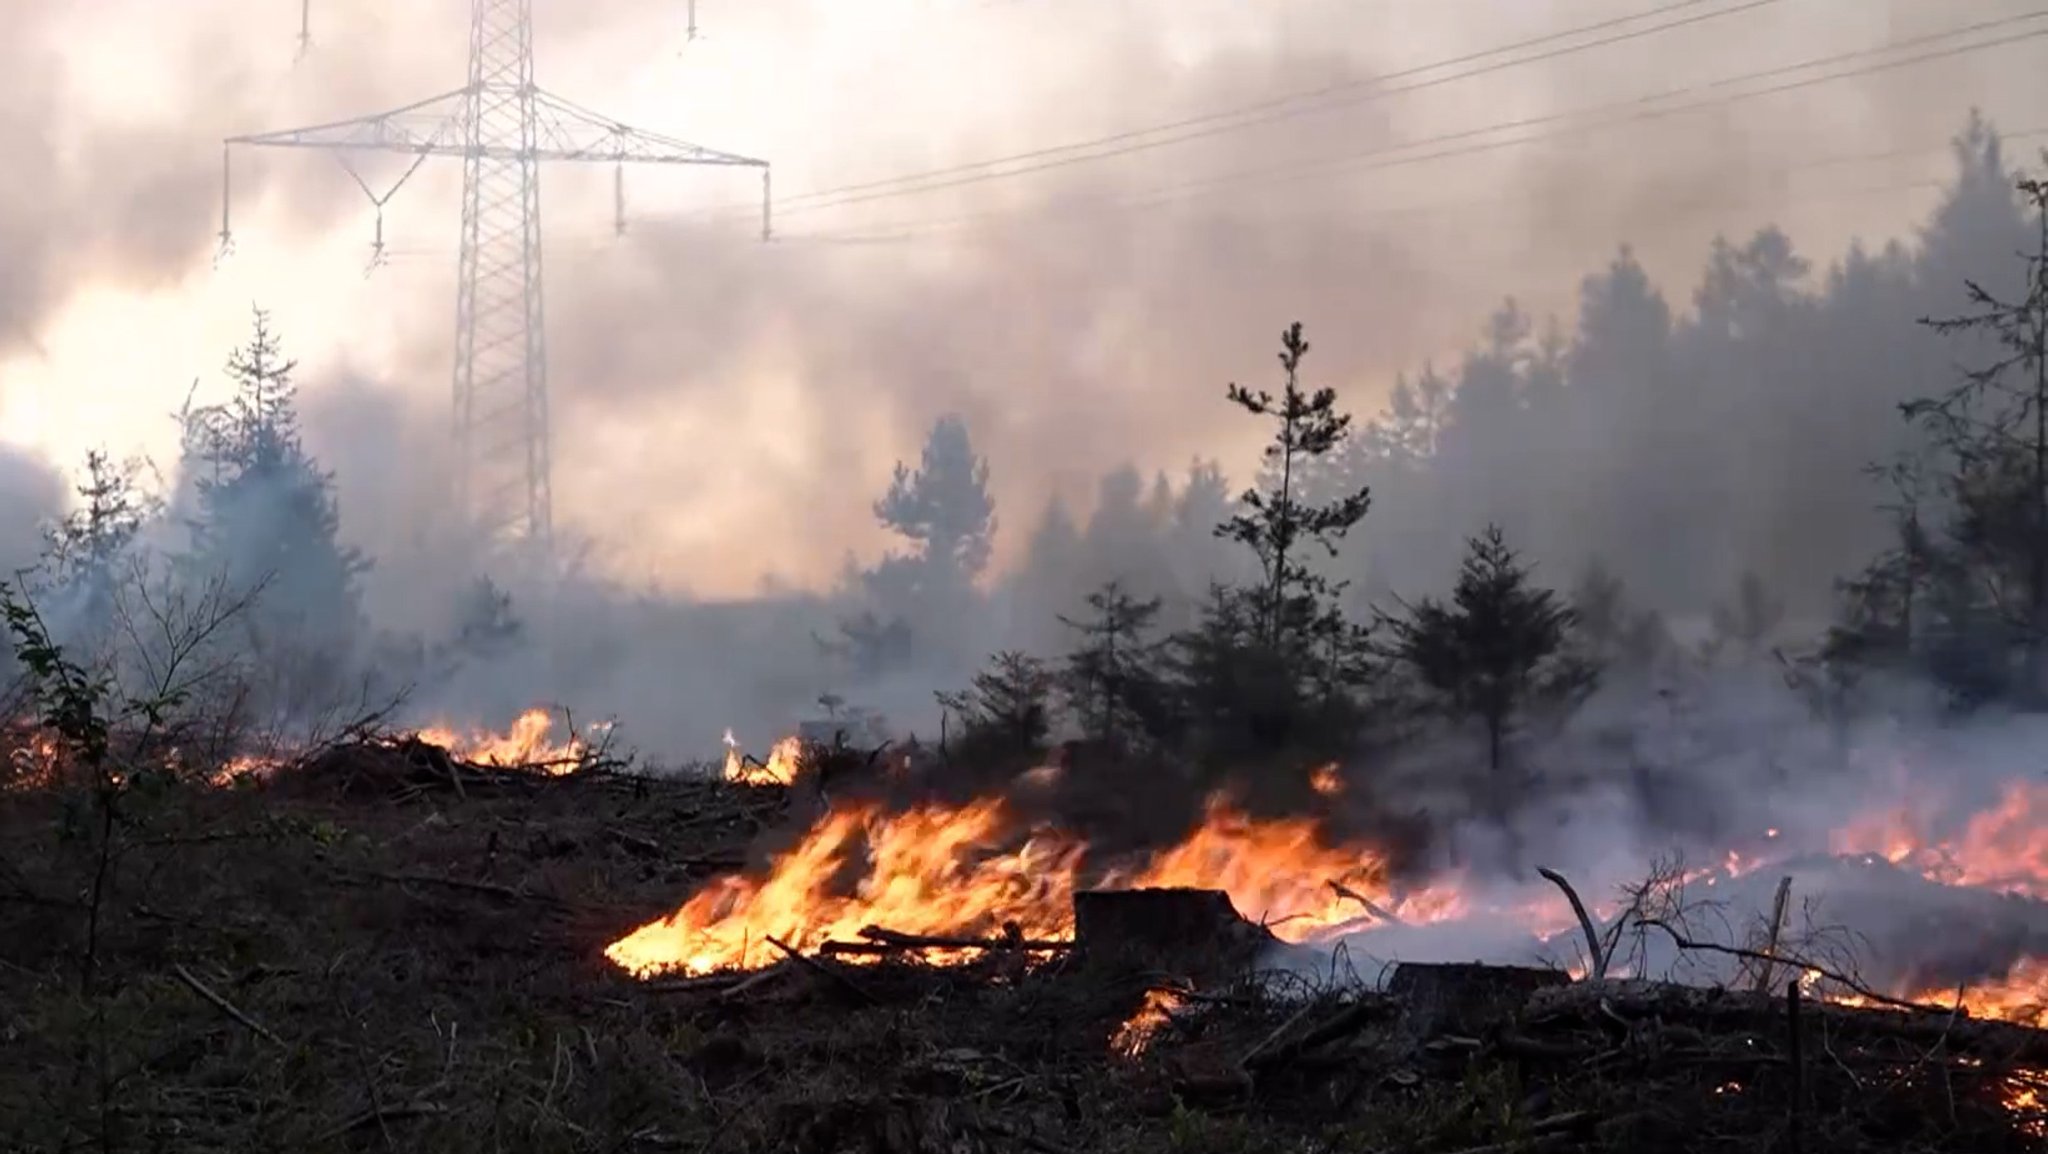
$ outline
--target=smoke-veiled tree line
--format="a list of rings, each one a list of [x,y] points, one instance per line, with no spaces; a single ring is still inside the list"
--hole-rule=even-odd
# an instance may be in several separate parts
[[[229,353],[219,401],[196,404],[198,389],[175,414],[181,453],[168,479],[152,462],[89,452],[77,481],[73,511],[46,528],[42,563],[13,576],[4,589],[8,605],[30,613],[68,660],[118,689],[125,679],[167,683],[185,697],[203,682],[218,700],[186,703],[204,710],[228,742],[286,740],[341,717],[359,717],[400,700],[410,688],[447,684],[464,660],[487,658],[517,640],[521,626],[505,593],[482,577],[450,606],[451,636],[438,641],[376,633],[363,607],[363,582],[373,562],[346,541],[333,477],[306,448],[300,432],[296,370],[266,312],[256,309],[247,343]],[[204,637],[182,636],[203,619]]]
[[[1836,701],[1887,672],[1939,689],[1945,707],[2039,703],[2048,578],[2048,247],[2040,186],[2014,180],[1991,126],[1975,118],[1955,142],[1956,178],[1914,242],[1857,248],[1818,272],[1777,228],[1714,245],[1688,306],[1674,304],[1626,249],[1582,285],[1576,327],[1537,322],[1508,300],[1453,369],[1425,367],[1397,384],[1381,413],[1354,425],[1333,392],[1299,383],[1307,346],[1298,325],[1282,334],[1278,396],[1231,384],[1221,399],[1278,425],[1253,487],[1233,497],[1221,465],[1197,461],[1181,479],[1124,469],[1106,476],[1087,519],[1055,497],[1030,526],[1021,564],[989,589],[990,609],[1009,614],[999,662],[975,675],[975,692],[942,700],[972,735],[1026,712],[1034,724],[1010,731],[1018,758],[1035,759],[1063,731],[1136,755],[1244,769],[1277,753],[1300,765],[1446,730],[1478,735],[1477,762],[1515,778],[1522,733],[1554,734],[1601,685],[1674,684],[1716,667],[1749,667]],[[983,463],[961,448],[967,432],[952,420],[937,428],[920,474],[929,507],[956,481],[982,557],[994,528]],[[869,602],[848,633],[890,630],[903,653],[957,649],[960,633]]]
[[[968,425],[940,418],[915,464],[900,465],[873,508],[899,544],[877,563],[852,562],[829,597],[791,600],[817,642],[796,669],[752,676],[794,712],[822,689],[859,702],[878,684],[912,685],[957,742],[992,718],[1020,758],[1074,735],[1134,758],[1222,766],[1400,748],[1447,729],[1482,737],[1471,758],[1495,775],[1518,774],[1525,734],[1551,734],[1595,693],[1717,662],[1790,663],[1778,646],[1834,619],[1825,684],[1844,701],[1880,667],[1928,677],[1964,704],[2015,698],[2041,659],[2040,434],[2039,277],[2014,255],[2037,243],[2037,223],[1990,127],[1974,119],[1956,142],[1956,179],[1918,236],[1814,270],[1778,229],[1715,245],[1688,302],[1674,303],[1626,249],[1583,283],[1575,323],[1542,322],[1507,301],[1454,366],[1418,366],[1371,416],[1352,417],[1353,384],[1319,379],[1305,332],[1284,329],[1271,379],[1188,383],[1271,436],[1252,469],[1198,459],[1172,475],[1121,468],[1102,477],[1085,517],[1058,499],[999,526],[1025,542],[1018,565],[989,571],[999,516]],[[122,584],[223,581],[263,592],[236,628],[251,652],[286,671],[264,679],[249,708],[284,715],[369,684],[437,686],[458,702],[463,669],[543,648],[620,646],[600,629],[530,630],[501,585],[477,578],[453,599],[444,638],[382,636],[363,619],[370,560],[348,547],[331,480],[299,439],[290,361],[260,315],[251,342],[228,363],[227,400],[180,413],[185,453],[160,501],[141,483],[146,469],[94,457],[36,588],[81,643],[112,627]],[[622,594],[611,620],[639,622],[662,607]],[[1274,319],[1245,318],[1248,342]]]

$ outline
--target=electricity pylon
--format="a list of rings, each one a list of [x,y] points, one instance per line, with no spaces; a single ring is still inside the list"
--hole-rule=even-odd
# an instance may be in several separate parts
[[[534,82],[531,0],[471,0],[468,82],[463,88],[375,115],[307,127],[226,138],[223,152],[222,253],[231,249],[229,158],[235,145],[323,150],[335,154],[378,210],[371,268],[383,263],[382,207],[429,156],[461,157],[465,168],[458,276],[453,395],[456,480],[459,500],[475,526],[490,542],[552,548],[552,502],[540,220],[540,166],[548,161],[613,163],[616,229],[623,233],[625,164],[752,166],[762,173],[762,237],[770,238],[769,163],[638,130],[542,90]],[[362,179],[348,158],[367,151],[412,155],[411,166],[381,195]]]

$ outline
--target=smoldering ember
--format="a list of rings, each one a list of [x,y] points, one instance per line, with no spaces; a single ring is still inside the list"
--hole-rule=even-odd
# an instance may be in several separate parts
[[[457,5],[108,4],[86,26],[64,5],[13,4],[0,54],[37,131],[6,132],[21,184],[0,218],[0,1152],[385,1151],[749,1154],[1554,1154],[1565,1151],[1997,1154],[2048,1149],[2048,194],[2021,149],[2047,16],[1841,0],[1453,5],[965,4],[539,5],[503,0]],[[419,249],[441,159],[464,205],[454,246]],[[634,127],[591,109],[697,110],[712,124]],[[602,244],[561,244],[560,224],[595,206]],[[659,44],[678,76],[623,63]],[[251,46],[285,20],[283,62]]]

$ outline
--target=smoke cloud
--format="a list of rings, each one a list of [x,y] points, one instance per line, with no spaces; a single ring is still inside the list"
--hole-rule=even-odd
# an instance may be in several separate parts
[[[1180,477],[1193,457],[1217,457],[1235,486],[1250,479],[1258,433],[1221,401],[1225,382],[1272,385],[1277,329],[1300,318],[1315,345],[1309,371],[1367,419],[1398,377],[1432,363],[1452,377],[1505,296],[1567,339],[1583,323],[1578,288],[1627,245],[1671,314],[1687,315],[1717,232],[1739,249],[1757,225],[1782,224],[1816,289],[1854,236],[1913,245],[1954,165],[1942,145],[1977,106],[2018,134],[2039,82],[2007,45],[1762,96],[1743,93],[1829,73],[1826,66],[1733,85],[1732,78],[2016,15],[2018,5],[1974,5],[1967,17],[1903,1],[1739,6],[1637,37],[1626,24],[1549,46],[1550,60],[1402,74],[1414,66],[1641,11],[1616,2],[1503,12],[1293,0],[1270,6],[867,5],[706,6],[707,39],[683,48],[673,4],[612,0],[542,9],[542,82],[639,125],[774,160],[784,197],[775,244],[752,241],[748,186],[714,174],[630,175],[632,229],[597,252],[584,237],[609,225],[609,173],[550,169],[548,291],[559,520],[588,545],[589,591],[523,606],[552,639],[498,696],[565,697],[636,720],[650,746],[709,753],[726,724],[761,742],[844,675],[819,671],[815,634],[830,635],[843,608],[825,599],[850,553],[870,563],[887,544],[868,507],[938,416],[960,413],[992,467],[998,575],[1030,567],[1029,534],[1055,495],[1086,522],[1112,470]],[[1361,595],[1440,588],[1464,537],[1493,516],[1531,544],[1554,584],[1602,554],[1650,605],[1698,615],[1745,569],[1760,572],[1813,615],[1876,537],[1860,465],[1885,451],[1891,400],[1945,372],[1951,353],[1904,331],[1946,298],[1914,288],[1710,378],[1759,381],[1719,407],[1586,402],[1587,419],[1445,449],[1426,484],[1383,483],[1356,550]],[[0,330],[25,351],[59,311],[105,285],[176,298],[211,256],[221,135],[366,113],[454,87],[461,79],[460,12],[431,6],[315,7],[314,52],[292,69],[292,15],[248,0],[148,11],[108,49],[42,4],[9,7],[17,114],[6,146],[28,175],[0,211]],[[338,479],[345,535],[375,557],[367,599],[380,626],[434,632],[481,564],[447,545],[445,421],[454,171],[432,165],[386,210],[397,259],[355,293],[281,280],[263,294],[302,348],[308,444]],[[322,159],[269,152],[235,164],[243,260],[306,251],[308,282],[367,237],[362,193]],[[1112,157],[827,209],[802,194],[1251,106],[1274,109],[1260,124],[1156,148],[1133,136]],[[1900,283],[1952,285],[2009,254],[2004,222],[1967,205],[1931,228],[1977,229]],[[1659,446],[1686,439],[1742,482],[1672,480]],[[1021,612],[962,643],[1058,645],[1062,630]],[[1797,397],[1800,435],[1761,446],[1753,411],[1775,392]],[[1663,538],[1632,529],[1685,506],[1673,493],[1735,510]],[[1609,365],[1616,381],[1658,373],[1692,352]],[[127,90],[105,79],[148,49]],[[170,376],[156,412],[173,407],[187,380]],[[1908,50],[1838,65],[1875,68]]]

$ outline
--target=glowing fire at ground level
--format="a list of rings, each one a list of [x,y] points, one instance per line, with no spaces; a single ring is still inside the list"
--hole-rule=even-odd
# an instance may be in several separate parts
[[[1395,888],[1382,853],[1370,846],[1329,844],[1314,818],[1254,820],[1221,798],[1212,800],[1200,825],[1181,842],[1140,860],[1084,869],[1087,845],[1056,829],[1020,829],[1009,807],[998,798],[956,806],[929,804],[892,814],[865,803],[829,811],[761,877],[729,876],[713,881],[668,917],[647,924],[606,947],[609,960],[637,976],[752,968],[781,958],[767,938],[802,952],[836,940],[855,940],[871,926],[907,934],[986,937],[1011,929],[1035,940],[1071,937],[1073,894],[1084,888],[1197,888],[1223,891],[1244,916],[1263,923],[1283,942],[1313,945],[1399,923],[1416,926],[1485,919],[1547,937],[1574,925],[1554,894],[1530,894],[1509,903],[1476,899],[1480,887],[1453,873],[1421,887]],[[1847,826],[1831,839],[1834,852],[1869,854],[1941,884],[2031,897],[2048,892],[2047,789],[2018,782],[1951,841],[1917,839],[1895,815]],[[2048,959],[2026,957],[2001,976],[1960,990],[1961,1007],[1977,1016],[2048,1025]],[[1688,874],[1688,881],[1710,885],[1764,868],[1769,859],[1730,853],[1720,866]],[[1894,996],[1943,1006],[1958,1002],[1957,988],[1890,990]],[[794,779],[797,751],[779,749],[775,758]],[[744,778],[736,755],[728,760],[727,779]],[[1595,907],[1604,924],[1617,911]]]

